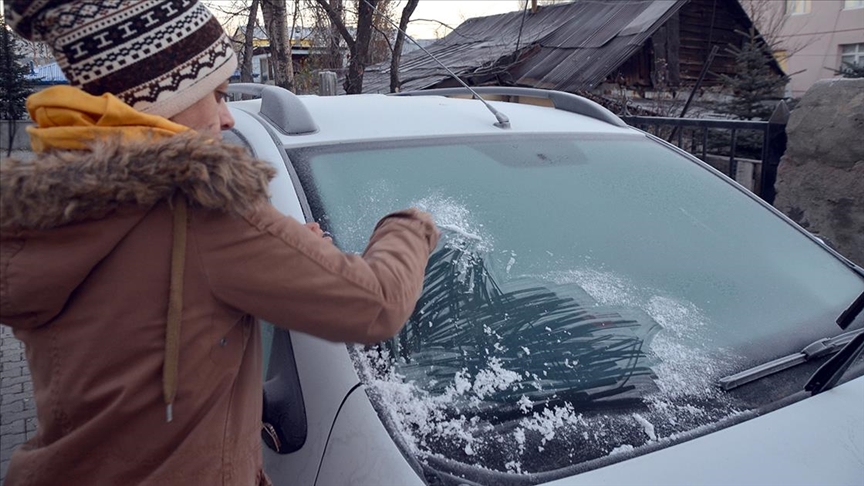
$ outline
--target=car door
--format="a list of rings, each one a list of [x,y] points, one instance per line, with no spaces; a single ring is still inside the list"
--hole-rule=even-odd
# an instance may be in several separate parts
[[[262,432],[265,469],[274,484],[306,485],[323,484],[422,484],[417,474],[397,448],[379,420],[366,396],[345,344],[328,342],[306,334],[275,328],[267,322],[261,322],[264,354],[264,425]],[[271,201],[277,209],[299,221],[309,221],[311,217],[301,196],[299,181],[292,177],[289,163],[276,137],[258,115],[232,108],[236,127],[224,133],[224,140],[244,147],[257,157],[270,162],[278,171],[271,185]]]

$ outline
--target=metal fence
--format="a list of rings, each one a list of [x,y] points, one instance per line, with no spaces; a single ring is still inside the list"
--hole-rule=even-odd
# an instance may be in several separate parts
[[[665,139],[727,173],[732,178],[740,181],[739,162],[744,161],[758,163],[758,183],[751,190],[771,205],[775,197],[774,185],[780,159],[785,151],[787,139],[785,130],[789,115],[789,111],[785,104],[781,102],[768,121],[754,121],[628,116],[620,117],[628,124]],[[755,151],[755,161],[741,155],[742,149],[742,138],[746,138],[748,155],[752,159]],[[715,162],[719,159],[725,159],[728,163],[719,168]],[[759,147],[753,147],[754,133]]]

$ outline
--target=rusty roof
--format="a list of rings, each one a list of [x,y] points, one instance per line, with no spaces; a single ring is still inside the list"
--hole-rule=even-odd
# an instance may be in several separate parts
[[[540,7],[536,13],[521,11],[468,19],[447,36],[425,49],[461,77],[484,78],[505,77],[505,83],[568,91],[591,90],[638,50],[653,33],[689,0],[578,0],[572,3]],[[449,77],[445,70],[420,49],[404,55],[399,68],[403,91],[427,88]],[[364,76],[364,92],[389,92],[389,62],[367,67]]]

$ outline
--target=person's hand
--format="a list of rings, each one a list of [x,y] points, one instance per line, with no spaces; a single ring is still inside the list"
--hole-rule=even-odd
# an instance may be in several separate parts
[[[319,223],[315,222],[309,222],[304,225],[317,236],[321,237],[328,241],[328,242],[332,243],[332,238],[329,233],[324,232],[320,227]]]
[[[440,231],[437,226],[431,213],[413,207],[406,210],[411,215],[418,220],[423,222],[428,229],[428,233],[427,237],[430,245],[430,252],[434,250],[440,237]]]

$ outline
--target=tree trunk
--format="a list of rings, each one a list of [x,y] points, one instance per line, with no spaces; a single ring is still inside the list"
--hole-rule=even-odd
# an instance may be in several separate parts
[[[252,61],[254,54],[254,33],[257,16],[259,0],[252,0],[249,10],[249,15],[245,29],[243,52],[243,62],[241,66],[241,82],[247,83],[254,82]]]
[[[332,32],[338,33],[345,42],[353,58],[353,53],[355,49],[355,40],[345,25],[344,18],[343,0],[316,0],[317,4],[326,15],[330,21],[331,34],[333,38],[329,47],[331,50],[329,54],[332,56],[330,60],[334,63],[333,68],[342,68],[342,55],[339,46],[338,38]]]
[[[378,0],[360,0],[358,7],[357,33],[349,64],[348,73],[346,77],[344,86],[347,94],[358,94],[362,92],[363,75],[365,70],[372,33],[372,29],[374,13],[374,7]]]
[[[401,88],[400,84],[399,73],[402,51],[405,39],[405,31],[410,18],[420,0],[409,0],[403,9],[391,59],[390,74],[390,91],[393,93],[399,92]]]
[[[294,92],[294,76],[290,40],[288,36],[286,0],[262,0],[262,10],[268,36],[270,40],[270,61],[273,67],[274,79],[274,84]]]
[[[328,58],[327,63],[329,68],[334,69],[341,69],[343,66],[343,56],[340,47],[341,44],[340,39],[341,38],[339,29],[335,23],[331,21],[330,28],[330,41],[328,47]],[[330,4],[333,9],[338,15],[344,16],[343,0],[330,0]],[[342,17],[343,21],[344,23],[344,17]]]

